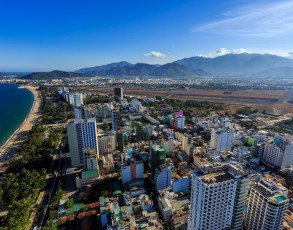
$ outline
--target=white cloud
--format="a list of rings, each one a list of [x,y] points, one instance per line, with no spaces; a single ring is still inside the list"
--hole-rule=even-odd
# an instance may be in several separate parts
[[[192,30],[194,32],[201,32],[219,34],[238,36],[272,37],[287,34],[291,34],[293,31],[293,0],[288,0],[270,1],[266,0],[264,1],[259,1],[255,3],[246,5],[232,9],[228,12],[221,14],[227,18],[217,21],[208,23],[197,27]]]
[[[251,53],[258,54],[270,54],[288,58],[293,58],[293,50],[287,51],[266,51],[262,51],[254,52],[250,50],[243,48],[238,49],[234,49],[231,51],[228,50],[224,48],[220,48],[214,52],[212,52],[209,54],[199,54],[195,56],[197,56],[209,58],[213,58],[221,56],[228,54],[239,54],[244,53],[253,54]]]
[[[246,49],[242,48],[238,49],[233,49],[235,50],[230,51],[224,48],[222,48],[218,49],[218,50],[207,55],[201,54],[196,55],[198,56],[212,58],[225,55],[228,54],[233,54],[248,53],[252,53],[252,52]]]
[[[166,56],[166,55],[159,52],[152,51],[149,53],[144,54],[144,56],[149,57],[150,57],[165,58]]]

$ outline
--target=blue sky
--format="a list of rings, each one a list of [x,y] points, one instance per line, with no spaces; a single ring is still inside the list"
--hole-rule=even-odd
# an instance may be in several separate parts
[[[94,0],[90,1],[60,0],[41,1],[1,0],[0,29],[0,71],[27,71],[76,70],[83,67],[94,66],[125,60],[133,63],[141,62],[162,64],[186,57],[198,55],[212,57],[232,52],[237,53],[245,52],[270,53],[287,57],[291,57],[293,49],[293,2],[286,0],[275,1],[261,0],[256,1],[248,0],[207,0],[203,1],[189,0],[138,0],[132,1]]]

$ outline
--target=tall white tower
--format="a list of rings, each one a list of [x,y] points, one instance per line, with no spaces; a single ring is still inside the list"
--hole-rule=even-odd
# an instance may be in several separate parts
[[[97,136],[97,132],[96,123],[95,119],[89,119],[87,120],[70,120],[67,124],[67,132],[68,136],[69,146],[71,161],[72,165],[81,165],[85,163],[85,158],[84,154],[82,150],[85,147],[96,150],[98,159],[99,157],[98,145]]]
[[[267,178],[262,178],[259,182],[252,187],[250,193],[248,201],[247,210],[245,217],[245,229],[266,230],[276,230],[283,229],[284,222],[289,200],[287,196],[288,190],[284,187],[279,184],[276,184],[272,181]]]

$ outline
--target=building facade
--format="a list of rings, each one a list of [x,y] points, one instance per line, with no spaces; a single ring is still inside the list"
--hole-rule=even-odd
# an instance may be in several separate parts
[[[266,178],[262,178],[259,182],[252,187],[250,193],[247,206],[247,212],[245,216],[245,229],[266,230],[275,230],[284,229],[283,226],[288,207],[289,200],[287,196],[288,190],[284,187],[279,184],[276,184],[272,181]]]
[[[154,178],[155,186],[157,193],[160,189],[161,190],[165,189],[171,186],[171,171],[167,166],[163,164],[164,165],[160,165],[156,170],[156,171]]]
[[[132,162],[134,163],[129,163],[122,165],[121,166],[122,183],[124,184],[130,182],[131,180],[138,179],[143,179],[144,177],[144,166],[143,162]]]
[[[211,134],[210,148],[214,148],[218,151],[230,151],[232,147],[232,132],[224,130],[220,130],[212,129]]]
[[[72,165],[76,166],[79,165],[84,165],[85,163],[85,158],[84,154],[82,150],[84,147],[88,147],[95,150],[97,154],[97,159],[99,156],[98,148],[97,133],[96,123],[95,119],[89,119],[87,120],[69,120],[67,124],[67,132],[68,136],[69,146],[71,161]]]
[[[153,144],[155,145],[151,145],[150,150],[151,158],[150,165],[151,171],[154,175],[155,173],[157,168],[161,165],[166,163],[166,149],[160,144]]]

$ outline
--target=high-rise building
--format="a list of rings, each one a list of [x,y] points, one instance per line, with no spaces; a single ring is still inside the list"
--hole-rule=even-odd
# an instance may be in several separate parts
[[[248,189],[248,179],[244,178],[248,173],[234,165],[227,165],[225,170],[214,171],[210,173],[205,174],[200,171],[194,171],[192,177],[191,200],[190,214],[188,224],[188,230],[203,229],[209,230],[220,229],[231,229],[236,230],[241,229],[241,223],[243,215],[243,209]]]
[[[188,146],[192,144],[192,135],[188,134],[184,134],[182,138],[182,150],[185,152],[187,152],[188,148]]]
[[[154,175],[155,174],[156,170],[160,165],[165,164],[166,164],[166,149],[160,144],[153,144],[155,145],[151,145],[150,149],[151,161],[150,160],[151,171]]]
[[[144,177],[144,166],[143,162],[132,162],[130,163],[126,163],[122,165],[121,165],[122,183],[124,184],[130,182],[131,180],[138,179],[143,179]]]
[[[97,118],[106,118],[110,116],[109,112],[109,108],[108,105],[101,105],[96,108],[96,112]]]
[[[118,100],[123,100],[123,88],[114,88],[114,98]]]
[[[215,148],[218,151],[230,151],[232,147],[232,132],[224,130],[218,129],[220,130],[212,129],[211,134],[210,146],[211,148]]]
[[[285,168],[293,165],[293,141],[292,137],[285,137],[277,136],[274,141],[273,143],[266,143],[264,148],[263,159],[265,162],[273,166],[276,166],[281,168]]]
[[[65,87],[62,87],[60,91],[60,94],[63,96],[68,93],[68,92]]]
[[[104,133],[98,133],[98,138],[99,154],[105,154],[112,153],[116,148],[116,135],[110,132],[106,132]]]
[[[96,123],[95,119],[89,119],[87,120],[69,120],[67,124],[67,132],[68,136],[69,146],[71,161],[72,165],[81,165],[85,164],[85,158],[84,154],[82,150],[84,147],[88,147],[95,150],[97,154],[97,159],[99,156],[98,148],[97,133]]]
[[[288,190],[280,184],[276,184],[271,180],[267,178],[262,178],[259,182],[252,187],[250,193],[247,205],[247,211],[245,217],[245,225],[244,223],[246,229],[265,230],[275,230],[284,229],[283,226],[286,214],[288,207],[289,200],[287,196]]]
[[[177,116],[176,119],[176,128],[179,129],[184,129],[185,127],[185,116],[183,115],[179,116]]]
[[[136,132],[138,140],[143,140],[144,136],[143,128],[143,124],[141,122],[137,122],[135,123],[136,127]]]
[[[183,111],[181,110],[177,111],[176,110],[173,114],[173,121],[172,119],[173,128],[177,128],[176,118],[180,116],[183,116]]]
[[[82,93],[77,93],[73,95],[74,99],[74,103],[75,107],[81,107],[79,106],[83,105],[83,97]]]
[[[134,112],[141,112],[143,108],[142,104],[141,103],[141,102],[136,99],[132,99],[130,102],[131,107],[132,107]]]
[[[74,113],[75,119],[83,119],[84,117],[83,112],[83,108],[81,107],[74,107]]]
[[[85,157],[85,166],[86,170],[97,170],[98,168],[97,151],[95,149],[91,149],[88,147],[84,147],[82,150]]]
[[[69,104],[74,105],[74,95],[72,94],[67,93],[66,95],[65,93],[65,99]]]
[[[172,172],[171,171],[166,165],[163,164],[156,168],[156,172],[154,178],[155,186],[157,193],[160,190],[162,190],[167,188],[171,186],[171,176]]]
[[[124,150],[124,135],[121,130],[118,130],[117,133],[117,147],[118,151],[123,152]]]
[[[172,189],[174,193],[178,193],[184,191],[189,191],[189,177],[187,176],[185,176],[181,178],[179,177],[175,178],[172,182]]]
[[[121,126],[121,122],[120,111],[118,110],[114,111],[112,111],[112,130],[116,130],[114,131],[120,130]]]
[[[162,137],[161,143],[164,147],[165,148],[167,153],[170,153],[174,151],[174,138],[170,137],[164,137],[163,139]]]

